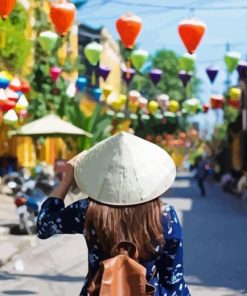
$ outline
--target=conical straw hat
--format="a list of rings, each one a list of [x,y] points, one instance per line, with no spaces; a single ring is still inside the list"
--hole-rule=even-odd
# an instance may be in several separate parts
[[[141,204],[152,200],[158,197],[168,189],[174,181],[176,174],[175,164],[169,154],[156,145],[126,132],[122,132],[99,143],[90,149],[84,156],[78,157],[75,166],[75,179],[79,188],[93,199],[104,204],[123,206]]]

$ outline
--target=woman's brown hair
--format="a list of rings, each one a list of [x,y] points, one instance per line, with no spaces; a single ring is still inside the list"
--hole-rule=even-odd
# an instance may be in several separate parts
[[[92,200],[90,202],[85,219],[85,223],[86,237],[90,243],[92,226],[95,230],[100,244],[107,256],[110,256],[111,249],[117,244],[122,241],[130,241],[136,244],[140,259],[149,259],[155,251],[155,246],[158,244],[164,244],[164,238],[162,224],[161,202],[159,198],[143,204],[133,206],[121,207],[111,206],[100,204]]]

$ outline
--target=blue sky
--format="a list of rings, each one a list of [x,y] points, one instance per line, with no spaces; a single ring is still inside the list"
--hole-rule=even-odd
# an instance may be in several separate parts
[[[205,22],[207,26],[207,31],[197,51],[197,69],[199,78],[202,80],[202,92],[198,95],[202,102],[207,102],[211,92],[222,92],[224,88],[224,82],[226,78],[225,65],[223,59],[226,48],[228,42],[231,50],[238,51],[242,54],[242,59],[246,59],[247,51],[247,0],[227,0],[223,1],[215,0],[175,0],[171,1],[161,0],[89,0],[87,4],[78,12],[77,19],[81,22],[97,27],[102,25],[106,27],[113,37],[117,39],[118,35],[115,28],[115,20],[124,13],[130,11],[140,16],[143,21],[143,29],[138,39],[139,46],[153,54],[157,49],[164,48],[171,49],[181,55],[186,51],[177,33],[177,26],[180,20],[190,16],[194,16]],[[205,72],[205,68],[210,65],[216,65],[220,67],[220,71],[213,86],[211,86]],[[237,80],[237,76],[235,72],[231,78],[233,85]],[[209,114],[207,121],[214,120],[214,115]],[[166,6],[172,7],[169,10]],[[194,8],[193,12],[190,8]]]

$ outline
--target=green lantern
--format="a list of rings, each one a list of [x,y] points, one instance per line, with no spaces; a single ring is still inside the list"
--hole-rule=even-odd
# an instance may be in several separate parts
[[[46,32],[41,32],[38,37],[38,40],[43,50],[48,54],[50,54],[55,47],[59,37],[56,33],[49,31],[44,31]]]
[[[131,55],[131,61],[136,70],[140,70],[143,66],[147,60],[149,55],[147,51],[140,49],[136,50],[134,50]]]
[[[176,123],[177,119],[176,113],[175,115],[173,112],[166,111],[165,113],[164,111],[164,117],[169,121],[167,122],[174,124],[172,123]]]
[[[92,43],[87,44],[85,48],[84,47],[84,52],[86,57],[90,64],[96,66],[99,61],[101,52],[102,52],[103,48],[104,47],[100,44],[96,42],[92,42]]]
[[[237,67],[241,56],[242,55],[238,52],[227,52],[224,58],[224,59],[228,72],[232,73]]]
[[[183,108],[189,113],[195,113],[197,112],[200,105],[200,103],[198,99],[194,98],[186,100],[183,104]]]
[[[196,55],[194,54],[185,53],[184,55],[179,58],[179,64],[180,70],[184,70],[186,72],[193,72],[195,69],[195,65]]]

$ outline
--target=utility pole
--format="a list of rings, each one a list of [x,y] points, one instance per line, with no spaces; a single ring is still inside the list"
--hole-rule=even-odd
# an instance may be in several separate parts
[[[242,92],[241,95],[241,104],[242,118],[242,122],[241,141],[241,146],[242,166],[243,169],[247,170],[247,66],[246,64],[246,69],[242,71],[245,71],[245,75],[241,75],[239,83]]]

